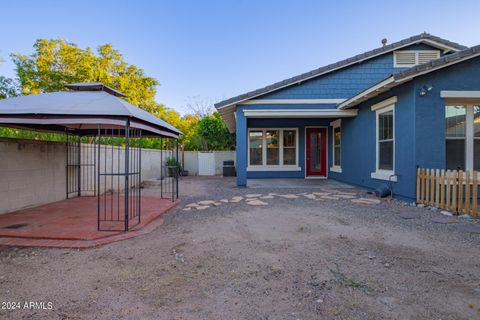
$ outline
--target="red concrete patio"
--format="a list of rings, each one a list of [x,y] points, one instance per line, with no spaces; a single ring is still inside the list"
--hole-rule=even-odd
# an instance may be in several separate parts
[[[160,216],[176,205],[177,202],[152,196],[142,196],[141,204],[142,208],[140,224],[136,226],[127,232],[117,231],[97,231],[97,197],[80,197],[61,201],[37,207],[22,210],[6,214],[0,215],[0,245],[33,246],[84,248],[93,247],[129,238],[150,232],[163,222]],[[135,220],[131,225],[135,224],[139,220]]]

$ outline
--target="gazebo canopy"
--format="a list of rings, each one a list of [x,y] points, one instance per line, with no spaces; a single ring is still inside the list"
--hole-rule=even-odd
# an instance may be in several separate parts
[[[13,127],[32,130],[55,132],[68,132],[80,135],[96,135],[99,127],[103,129],[116,129],[124,131],[128,122],[129,128],[142,130],[144,136],[155,136],[177,138],[181,134],[179,130],[164,121],[126,101],[120,97],[126,97],[121,93],[100,83],[80,83],[65,86],[73,91],[47,93],[17,97],[0,100],[0,126]]]

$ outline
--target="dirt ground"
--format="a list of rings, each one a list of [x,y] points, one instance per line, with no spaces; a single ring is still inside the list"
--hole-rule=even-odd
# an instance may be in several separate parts
[[[214,179],[186,178],[181,182],[182,202],[165,216],[163,225],[146,235],[94,249],[80,250],[0,247],[0,319],[357,319],[480,319],[480,238],[478,222],[455,218],[449,223],[434,223],[432,219],[446,219],[438,212],[386,200],[376,204],[353,203],[349,198],[315,200],[304,195],[313,189],[236,188],[232,179]],[[262,199],[269,205],[251,206],[244,201],[223,203],[203,209],[183,210],[189,204],[204,200],[218,200],[251,194],[269,195],[269,193],[298,195],[290,198],[275,196]],[[51,310],[44,310],[24,307],[25,302],[51,302]],[[6,302],[21,302],[21,309],[5,310]],[[351,188],[342,191],[364,196],[366,190]],[[158,192],[151,189],[145,193]]]

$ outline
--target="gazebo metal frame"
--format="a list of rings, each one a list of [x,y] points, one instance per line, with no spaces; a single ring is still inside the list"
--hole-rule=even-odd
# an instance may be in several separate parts
[[[142,142],[145,137],[153,137],[160,138],[160,193],[162,198],[168,198],[174,201],[178,198],[178,180],[180,167],[176,166],[168,168],[165,164],[165,153],[175,159],[178,165],[178,140],[180,131],[161,120],[121,99],[124,95],[113,89],[98,83],[67,85],[71,92],[61,92],[0,100],[0,126],[65,134],[66,169],[66,198],[85,196],[96,196],[98,200],[98,230],[107,231],[127,231],[141,222],[142,177]],[[104,111],[93,109],[90,101],[104,102],[112,107]],[[85,108],[80,108],[75,98],[85,102]],[[164,150],[164,146],[169,146],[171,150]],[[49,109],[41,106],[54,105]],[[15,109],[16,105],[27,107]],[[32,100],[36,98],[38,103]]]

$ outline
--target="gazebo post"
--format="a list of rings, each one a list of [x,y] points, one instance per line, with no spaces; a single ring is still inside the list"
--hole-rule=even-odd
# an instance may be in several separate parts
[[[130,153],[129,148],[130,126],[130,121],[129,118],[126,122],[125,129],[125,189],[124,193],[125,199],[125,231],[128,231],[129,219],[129,151]]]
[[[161,198],[163,198],[163,139],[164,138],[160,137],[160,183],[161,189],[160,187],[161,194]]]
[[[70,198],[69,197],[69,139],[67,130],[65,128],[65,143],[66,161],[65,165],[66,171],[66,199]]]
[[[180,168],[179,163],[179,140],[177,137],[176,142],[176,166],[177,164],[176,172],[176,176],[175,174],[176,180],[176,199],[178,199],[178,184]]]
[[[101,210],[100,208],[101,204],[101,198],[100,200],[101,192],[101,172],[100,168],[101,164],[101,149],[100,151],[101,143],[101,130],[100,125],[98,125],[97,148],[98,151],[97,156],[97,162],[96,166],[97,170],[97,185],[96,189],[97,193],[97,198],[98,226],[98,230],[100,230]]]
[[[79,198],[81,195],[81,135],[79,134],[78,133],[77,151],[78,149],[77,162],[77,177],[78,175],[77,184],[77,191]]]
[[[140,143],[140,147],[138,151],[138,158],[139,156],[138,163],[138,173],[139,171],[138,181],[139,185],[138,186],[138,198],[139,196],[138,203],[138,220],[140,224],[141,218],[141,182],[142,184],[141,175],[141,159],[143,144],[142,132],[140,129],[139,133]]]

